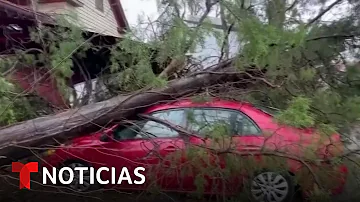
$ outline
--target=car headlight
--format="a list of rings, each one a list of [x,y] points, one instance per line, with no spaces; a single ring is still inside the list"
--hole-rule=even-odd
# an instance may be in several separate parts
[[[67,142],[66,142],[59,145],[58,148],[50,149],[46,150],[43,154],[44,156],[48,156],[53,155],[56,151],[56,149],[61,148],[63,148],[69,145],[71,145],[71,141]]]
[[[50,149],[48,150],[43,153],[45,155],[43,156],[48,156],[52,155],[57,151],[54,149]]]
[[[72,141],[67,141],[59,145],[59,148],[62,148],[68,146],[72,144]]]

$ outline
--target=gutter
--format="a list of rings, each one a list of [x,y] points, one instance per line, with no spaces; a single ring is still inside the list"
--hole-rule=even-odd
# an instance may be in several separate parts
[[[37,16],[39,20],[43,23],[50,24],[54,24],[55,22],[55,20],[49,15],[39,12],[35,12],[34,10],[21,6],[15,4],[7,1],[5,0],[0,0],[0,9],[2,8],[16,13],[20,15],[20,17],[22,17],[28,20],[35,20],[35,16]]]
[[[130,30],[128,29],[130,28],[127,20],[122,6],[120,2],[120,0],[108,0],[111,8],[113,12],[115,19],[117,23],[118,27],[117,26],[118,33],[122,34],[125,33],[126,30]]]

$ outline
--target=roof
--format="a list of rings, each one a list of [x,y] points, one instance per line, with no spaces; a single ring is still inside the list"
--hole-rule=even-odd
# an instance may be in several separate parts
[[[6,0],[0,0],[0,10],[1,8],[8,11],[14,12],[20,15],[25,19],[35,19],[35,15],[42,23],[55,24],[55,20],[51,16],[44,13],[39,12],[35,12],[30,8],[12,3]],[[124,10],[120,2],[120,0],[108,0],[113,13],[117,24],[118,26],[118,32],[122,34],[125,30],[129,29],[129,25],[127,20],[125,14]],[[50,2],[55,2],[52,0],[43,0],[43,3]],[[56,2],[60,2],[62,1],[64,2],[68,0],[56,0]]]
[[[169,109],[173,109],[193,107],[214,107],[230,109],[234,109],[253,108],[253,105],[247,102],[241,102],[226,100],[218,98],[213,98],[209,101],[201,102],[197,102],[191,99],[181,99],[176,101],[163,104],[158,104],[152,107],[148,108],[147,113],[152,113],[152,112],[164,110]]]
[[[115,19],[117,23],[118,27],[118,31],[119,33],[123,33],[126,30],[130,28],[126,17],[125,14],[124,10],[120,2],[120,0],[108,0],[111,8],[115,17]]]
[[[273,116],[259,109],[252,104],[248,102],[238,101],[225,100],[220,98],[212,97],[211,100],[204,102],[197,102],[193,100],[188,98],[184,99],[180,99],[175,101],[163,104],[156,104],[153,106],[148,108],[144,113],[149,114],[160,111],[165,110],[177,109],[184,108],[218,108],[234,110],[240,111],[244,113],[253,120],[256,120],[257,125],[262,129],[276,130],[279,129],[277,124],[273,120]]]
[[[17,13],[17,14],[16,18],[20,18],[28,20],[33,20],[36,18],[35,17],[43,23],[53,24],[55,21],[51,16],[44,13],[39,12],[35,12],[31,9],[24,6],[21,6],[10,2],[5,0],[0,0],[0,11],[2,11],[6,13]]]

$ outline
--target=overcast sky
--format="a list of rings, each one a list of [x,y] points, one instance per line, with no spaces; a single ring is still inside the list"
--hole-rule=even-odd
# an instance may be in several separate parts
[[[120,0],[122,4],[127,19],[131,27],[138,25],[138,17],[140,16],[145,19],[155,20],[158,16],[156,0]],[[333,9],[322,18],[323,21],[330,21],[343,15],[347,13],[346,10],[350,8],[348,4],[339,5]],[[202,53],[206,56],[212,53],[212,49],[213,47],[212,43],[217,44],[215,40],[208,39],[207,49],[202,49]],[[306,13],[306,18],[311,18],[317,14],[319,8],[314,8],[315,12],[310,11]],[[81,93],[82,91],[83,85],[76,85],[76,90]],[[332,3],[334,0],[328,2],[328,5]],[[207,50],[211,50],[210,53],[206,52]],[[236,44],[235,42],[231,42],[231,44]]]
[[[137,20],[139,15],[142,16],[146,16],[145,20],[148,17],[153,20],[154,18],[155,20],[158,14],[157,9],[156,0],[120,0],[122,5],[125,12],[126,17],[131,27],[137,25]]]
[[[139,16],[142,18],[143,22],[147,24],[148,20],[152,21],[157,19],[158,15],[157,8],[157,0],[120,0],[124,9],[127,19],[131,27],[135,27],[139,28],[138,23]],[[336,6],[331,10],[324,15],[321,20],[324,22],[328,21],[332,21],[338,18],[347,14],[347,9],[349,9],[349,5],[344,1]],[[319,6],[307,5],[310,6],[303,11],[302,20],[309,20],[313,18],[318,14],[321,7]],[[140,33],[144,35],[146,40],[147,32],[145,29],[140,29]],[[332,4],[335,0],[328,0],[325,6]],[[212,41],[213,44],[217,44],[216,39],[210,39],[210,38],[206,41]],[[208,44],[206,48],[213,49],[212,45]],[[142,28],[144,28],[145,24],[143,24]],[[291,3],[291,0],[289,0],[288,3]],[[149,32],[153,32],[150,29]]]
[[[133,26],[137,25],[137,22],[138,16],[144,17],[144,19],[151,18],[149,19],[155,20],[158,15],[156,4],[156,0],[120,0],[125,11],[126,16],[128,21],[131,26]],[[345,14],[347,9],[349,8],[345,0],[343,3],[335,7],[322,18],[322,20],[327,21],[334,20],[334,18],[337,18]],[[316,8],[314,13],[310,11],[307,13],[309,16],[309,18],[317,14],[319,8]],[[327,3],[327,5],[329,5],[336,0],[332,0]]]

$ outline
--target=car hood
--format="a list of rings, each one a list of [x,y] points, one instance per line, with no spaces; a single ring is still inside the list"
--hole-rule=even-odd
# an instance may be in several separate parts
[[[100,139],[100,137],[103,135],[100,133],[94,133],[89,135],[77,137],[66,143],[65,146],[84,146],[97,145],[101,143],[103,143]]]

